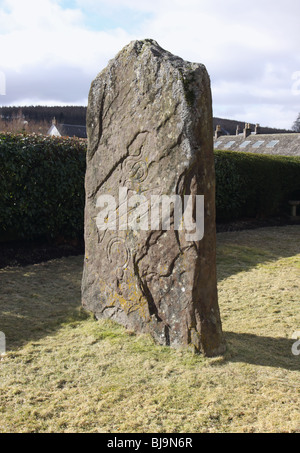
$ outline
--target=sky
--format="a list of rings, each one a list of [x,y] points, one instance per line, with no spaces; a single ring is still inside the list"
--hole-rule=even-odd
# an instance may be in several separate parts
[[[246,3],[239,0],[28,0],[0,0],[0,105],[86,105],[91,82],[96,76],[119,51],[132,40],[150,38],[156,40],[161,47],[186,60],[205,64],[211,79],[214,116],[274,127],[290,129],[300,110],[300,0],[252,0]]]

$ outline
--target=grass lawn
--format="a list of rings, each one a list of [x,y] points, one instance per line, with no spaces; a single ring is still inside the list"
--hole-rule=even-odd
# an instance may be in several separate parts
[[[6,334],[8,352],[0,361],[0,432],[152,432],[156,433],[203,432],[300,432],[300,356],[294,356],[291,351],[293,333],[300,330],[300,229],[297,225],[218,234],[218,281],[219,301],[227,349],[224,357],[208,359],[185,350],[175,350],[155,345],[148,336],[136,336],[110,321],[97,322],[80,309],[80,287],[83,257],[71,257],[20,268],[7,268],[0,270],[0,330]]]

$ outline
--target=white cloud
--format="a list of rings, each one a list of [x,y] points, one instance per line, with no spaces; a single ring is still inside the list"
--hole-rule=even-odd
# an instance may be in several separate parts
[[[184,9],[184,3],[177,9],[161,9],[159,14],[146,27],[147,35],[153,36],[167,49],[187,59],[204,63],[209,71],[212,81],[214,108],[215,115],[238,119],[243,116],[245,120],[289,128],[297,114],[299,107],[299,99],[292,95],[291,75],[300,65],[298,45],[299,41],[299,29],[300,3],[289,0],[284,4],[265,0],[253,0],[249,8],[234,0],[222,1],[205,1],[199,2],[190,2],[189,8]],[[278,104],[281,107],[274,110],[274,104]]]
[[[6,97],[1,96],[1,102],[7,104],[24,104],[24,100],[31,100],[30,104],[44,104],[48,102],[59,104],[63,102],[70,104],[77,104],[80,100],[86,105],[89,86],[92,80],[97,74],[118,51],[132,39],[124,30],[118,29],[111,33],[86,29],[83,25],[83,15],[79,9],[73,10],[65,10],[58,4],[52,0],[28,0],[24,2],[20,0],[5,0],[6,10],[1,10],[0,21],[6,24],[5,32],[0,33],[0,45],[1,51],[0,70],[5,74],[7,83]]]
[[[56,102],[77,103],[84,99],[92,79],[123,46],[133,39],[152,38],[157,40],[162,47],[188,60],[204,63],[209,71],[212,82],[215,115],[285,127],[290,127],[298,113],[300,96],[294,96],[292,74],[300,70],[299,33],[300,2],[285,0],[284,4],[268,0],[253,0],[249,6],[237,0],[130,0],[45,0],[5,0],[0,3],[0,47],[1,51],[0,68],[6,75],[7,95],[0,98],[2,102],[10,104],[32,99],[32,103]],[[132,26],[132,18],[136,12],[137,21]]]
[[[117,11],[117,12],[121,9],[125,9],[138,11],[149,12],[156,12],[163,8],[167,5],[172,6],[179,2],[176,0],[171,1],[169,0],[76,0],[75,4],[81,8],[88,8],[98,12],[109,11]],[[188,4],[189,0],[187,0]]]
[[[20,0],[8,0],[4,3],[11,8],[9,13],[2,13],[0,20],[5,21],[7,30],[6,34],[0,33],[1,63],[6,70],[11,69],[22,71],[23,66],[42,64],[48,66],[56,66],[63,63],[79,67],[88,72],[97,68],[111,57],[111,52],[117,52],[128,40],[128,34],[122,30],[115,30],[114,33],[98,32],[87,30],[83,27],[83,16],[79,10],[64,10],[52,0],[28,0],[24,2]]]
[[[67,9],[63,10],[58,4],[49,0],[28,0],[24,1],[18,0],[3,0],[3,4],[5,8],[1,11],[0,19],[2,27],[6,22],[8,27],[20,30],[33,29],[44,29],[54,31],[61,28],[63,26],[73,25],[82,21],[82,12],[78,9]]]

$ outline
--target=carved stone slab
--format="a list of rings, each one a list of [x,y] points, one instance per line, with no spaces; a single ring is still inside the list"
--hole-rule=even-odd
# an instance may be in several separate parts
[[[83,305],[98,317],[110,318],[137,332],[149,332],[160,345],[189,346],[207,355],[216,355],[225,352],[217,296],[215,250],[216,245],[215,226],[215,183],[213,150],[212,107],[209,77],[204,65],[187,62],[162,49],[154,40],[133,41],[120,52],[96,78],[91,85],[87,117],[88,143],[86,182],[85,239],[86,252],[82,288]],[[184,212],[185,200],[191,198],[190,213],[196,223],[198,203],[196,195],[205,196],[202,223],[204,235],[191,234],[185,223],[188,211]],[[163,196],[174,197],[177,201],[169,205],[169,219],[165,219],[161,201]],[[181,200],[183,213],[180,230],[177,213]]]

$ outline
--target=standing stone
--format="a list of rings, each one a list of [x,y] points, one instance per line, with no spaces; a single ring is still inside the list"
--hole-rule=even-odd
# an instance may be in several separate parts
[[[209,75],[203,65],[187,62],[162,49],[154,40],[133,41],[120,52],[96,78],[91,85],[87,115],[88,146],[86,179],[85,244],[86,249],[82,289],[83,306],[94,313],[97,318],[110,318],[134,331],[150,333],[159,344],[176,347],[188,346],[209,356],[221,354],[225,349],[222,332],[217,295],[215,250],[216,246],[215,225],[215,180],[213,151],[212,106]],[[184,195],[204,195],[204,236],[202,240],[189,241],[186,227],[180,230],[175,226],[175,208],[171,206],[170,228],[151,225],[147,209],[153,195],[178,195],[184,199]],[[111,228],[114,224],[113,204],[101,204],[105,197],[116,200],[116,230],[103,228],[103,215]],[[136,203],[136,195],[144,195],[144,202]],[[193,197],[193,213],[196,217],[196,197]]]

